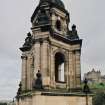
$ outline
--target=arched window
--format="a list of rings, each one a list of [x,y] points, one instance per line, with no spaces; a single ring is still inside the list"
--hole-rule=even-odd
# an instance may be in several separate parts
[[[56,53],[55,56],[55,81],[58,82],[65,82],[64,70],[65,66],[65,61],[64,63],[65,59],[63,54],[59,52],[60,53]]]
[[[56,22],[56,27],[58,31],[61,31],[61,22],[62,21],[58,20]]]

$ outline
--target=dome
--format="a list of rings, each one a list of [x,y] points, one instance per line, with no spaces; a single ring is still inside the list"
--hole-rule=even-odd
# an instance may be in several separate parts
[[[45,2],[53,3],[54,4],[59,6],[60,7],[65,8],[64,3],[60,0],[40,0],[40,3]]]
[[[58,5],[63,8],[65,8],[64,3],[60,0],[51,0],[52,2]]]

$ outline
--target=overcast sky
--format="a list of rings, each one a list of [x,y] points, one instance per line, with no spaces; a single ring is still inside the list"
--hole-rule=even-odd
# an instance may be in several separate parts
[[[39,1],[40,0],[0,0],[0,100],[5,99],[11,99],[15,97],[18,86],[19,80],[20,82],[21,68],[21,53],[19,49],[19,47],[21,47],[24,42],[24,38],[26,37],[26,32],[27,34],[30,30],[31,25],[30,20],[30,18],[37,5]],[[70,28],[72,24],[76,24],[80,38],[83,39],[82,53],[81,62],[82,69],[82,74],[94,68],[97,70],[101,70],[102,73],[105,74],[105,12],[104,14],[105,6],[105,0],[64,0],[65,5],[67,10],[70,12],[70,17],[71,19]]]

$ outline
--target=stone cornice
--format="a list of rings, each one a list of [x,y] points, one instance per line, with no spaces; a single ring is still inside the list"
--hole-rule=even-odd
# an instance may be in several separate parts
[[[43,38],[34,39],[34,44],[40,42],[41,43],[50,41],[49,40],[49,38],[47,37]]]
[[[81,47],[82,45],[82,39],[76,39],[78,40],[74,39],[76,40],[71,40],[63,36],[56,33],[52,32],[51,36],[56,39],[65,43],[72,45],[76,44],[80,44]]]
[[[67,93],[59,92],[42,92],[41,95],[48,96],[75,96],[82,97],[87,96],[85,94],[81,92],[82,93],[73,93],[65,92]],[[92,96],[94,94],[88,94],[88,96]]]
[[[32,48],[29,46],[25,46],[27,47],[23,47],[19,48],[22,52],[28,51]]]
[[[26,59],[27,61],[27,56],[23,55],[22,54],[21,59]]]

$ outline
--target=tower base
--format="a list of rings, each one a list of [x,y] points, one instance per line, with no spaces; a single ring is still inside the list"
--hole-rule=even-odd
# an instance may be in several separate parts
[[[17,100],[16,105],[92,105],[92,97],[93,96],[89,95],[87,97],[83,94],[77,93],[79,94],[75,93],[71,93],[55,92],[37,92],[39,91],[32,93],[31,92],[23,94],[22,96],[21,94]]]

